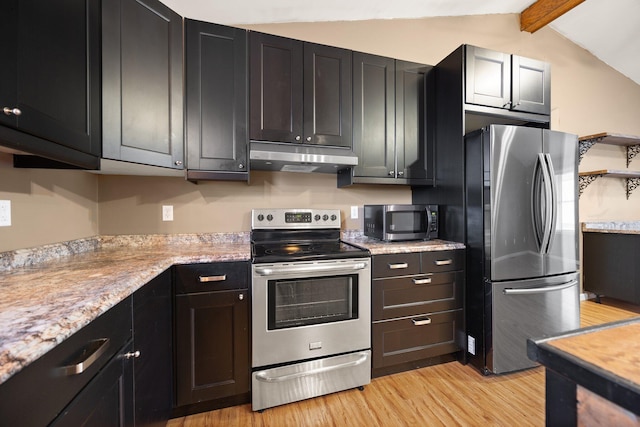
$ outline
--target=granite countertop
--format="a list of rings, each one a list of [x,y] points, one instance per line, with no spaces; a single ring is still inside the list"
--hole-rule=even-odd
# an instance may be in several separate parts
[[[104,236],[44,246],[39,248],[0,253],[0,371],[0,384],[143,286],[172,265],[229,261],[242,261],[250,259],[249,233],[218,233],[191,235],[119,236]],[[343,239],[370,250],[373,255],[380,254],[446,250],[465,248],[462,244],[438,240],[389,243],[367,238],[358,232],[343,234]]]
[[[609,221],[605,222],[582,222],[582,232],[598,232],[603,233],[626,234],[640,234],[640,221]]]

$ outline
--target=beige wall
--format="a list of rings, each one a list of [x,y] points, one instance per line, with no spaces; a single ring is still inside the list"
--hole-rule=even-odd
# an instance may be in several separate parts
[[[178,178],[98,176],[76,171],[28,171],[10,169],[8,157],[0,153],[0,200],[11,199],[14,204],[14,227],[0,227],[0,251],[20,248],[101,234],[249,231],[249,209],[256,207],[327,207],[340,209],[346,218],[350,206],[368,203],[405,203],[410,201],[410,189],[406,187],[378,186],[358,186],[337,190],[335,175],[253,172],[250,183],[208,182],[195,185]],[[460,45],[466,43],[543,60],[552,64],[552,128],[582,135],[604,132],[640,135],[640,87],[547,27],[533,34],[519,32],[518,15],[489,15],[491,16],[349,22],[278,24],[246,27],[261,31],[412,61],[434,64]],[[640,219],[640,189],[626,201],[623,180],[601,178],[588,187],[580,200],[580,220]],[[625,169],[624,148],[596,145],[587,154],[579,169]],[[175,222],[161,222],[161,207],[164,203],[174,205]],[[344,229],[361,228],[361,220],[346,220],[342,223]],[[640,170],[640,158],[631,163],[631,169]]]
[[[38,246],[50,243],[71,240],[96,235],[98,231],[98,177],[83,171],[52,171],[32,169],[13,169],[11,155],[0,152],[0,200],[11,200],[12,227],[0,227],[0,252],[17,249]]]
[[[340,190],[336,185],[336,175],[253,171],[250,182],[201,182],[196,185],[179,178],[102,176],[100,180],[99,214],[100,220],[100,234],[169,233],[231,232],[250,231],[250,212],[252,208],[302,208],[311,207],[341,209],[343,221],[342,229],[362,229],[362,208],[358,220],[349,220],[350,206],[361,206],[366,203],[411,203],[411,188],[404,186],[355,186]],[[174,205],[174,222],[161,221],[161,205]]]

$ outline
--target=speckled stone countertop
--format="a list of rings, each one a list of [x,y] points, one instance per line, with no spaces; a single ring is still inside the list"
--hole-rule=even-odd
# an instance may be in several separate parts
[[[169,238],[165,236],[104,236],[79,242],[51,245],[33,250],[22,250],[2,254],[0,278],[0,384],[5,381],[24,367],[38,358],[173,265],[250,259],[249,237],[232,235],[185,235]]]
[[[609,221],[607,222],[586,222],[582,223],[582,232],[588,232],[612,233],[617,234],[640,234],[640,221]]]
[[[405,241],[395,242],[386,242],[364,236],[362,232],[354,231],[348,231],[343,233],[342,238],[344,240],[369,250],[372,255],[416,252],[449,250],[466,248],[464,244],[436,239],[432,240]]]
[[[229,261],[250,260],[249,232],[181,235],[103,236],[43,246],[38,248],[0,253],[0,384],[143,286],[172,265]],[[373,255],[380,254],[446,250],[464,248],[462,244],[439,240],[387,243],[365,237],[358,231],[343,233],[342,239],[370,250]]]

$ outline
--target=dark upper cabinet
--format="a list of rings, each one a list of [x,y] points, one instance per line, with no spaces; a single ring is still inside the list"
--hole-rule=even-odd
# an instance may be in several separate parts
[[[531,113],[550,115],[550,67],[548,63],[515,55],[498,52],[492,50],[466,45],[466,88],[465,103],[474,104]]]
[[[186,92],[187,148],[187,179],[215,179],[248,180],[247,153],[248,142],[247,127],[248,62],[247,51],[247,30],[191,20],[185,20],[186,34]]]
[[[0,56],[3,60],[0,69],[0,138],[4,146],[82,167],[97,168],[101,148],[100,95],[100,17],[99,2],[88,0],[54,0],[45,2],[33,0],[6,0],[0,7],[0,25],[4,34],[0,43]]]
[[[431,136],[428,115],[432,111],[430,97],[433,92],[429,89],[433,81],[430,66],[362,53],[353,52],[353,77],[353,147],[358,156],[359,162],[357,167],[338,171],[338,182],[340,186],[358,183],[376,183],[426,185],[431,185],[433,176],[433,140]]]
[[[103,158],[118,160],[177,169],[183,169],[184,151],[182,18],[157,0],[102,0],[102,34]]]
[[[352,132],[351,51],[343,49],[321,45],[255,32],[250,32],[250,140],[347,147],[352,147]]]

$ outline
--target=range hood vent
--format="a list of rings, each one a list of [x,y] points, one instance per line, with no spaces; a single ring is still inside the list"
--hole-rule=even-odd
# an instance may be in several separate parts
[[[262,170],[311,173],[327,173],[336,174],[338,170],[358,165],[358,158],[354,152],[346,148],[321,146],[311,146],[302,144],[261,142],[251,141],[250,146],[250,168],[256,170]]]

